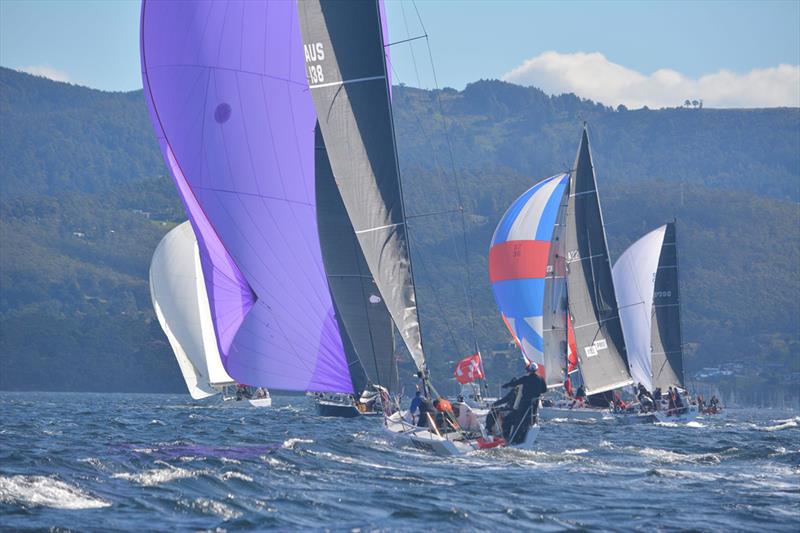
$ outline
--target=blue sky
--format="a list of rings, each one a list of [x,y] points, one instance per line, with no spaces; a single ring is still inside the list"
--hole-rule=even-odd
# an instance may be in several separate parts
[[[416,5],[428,32],[440,85],[463,88],[466,83],[483,78],[503,78],[513,82],[540,86],[549,92],[571,91],[609,103],[649,104],[651,94],[659,95],[654,100],[682,97],[718,98],[724,106],[769,105],[795,105],[793,99],[800,100],[800,87],[794,82],[800,69],[778,69],[779,65],[800,66],[800,1],[721,2],[589,2],[463,1],[418,0]],[[0,0],[0,64],[107,90],[129,90],[141,87],[138,50],[139,1],[36,1]],[[397,78],[409,84],[425,86],[432,86],[432,75],[424,39],[411,45],[397,45],[392,51]],[[391,41],[422,34],[413,3],[387,0]],[[775,89],[774,94],[758,96],[765,86]],[[724,76],[708,80],[702,77],[726,71]],[[417,69],[410,58],[412,45]],[[592,71],[592,80],[580,75]],[[741,88],[731,94],[730,85]]]

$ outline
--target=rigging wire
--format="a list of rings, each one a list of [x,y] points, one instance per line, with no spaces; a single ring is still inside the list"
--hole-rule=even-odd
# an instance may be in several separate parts
[[[460,349],[457,343],[452,328],[446,318],[438,293],[435,288],[435,282],[432,278],[430,283],[434,291],[434,298],[435,302],[446,322],[446,326],[456,349]],[[460,212],[460,206],[452,209],[407,215],[406,219],[434,216]],[[419,130],[424,136],[428,146],[433,146],[433,141],[424,125],[422,119],[416,111],[413,111]],[[459,254],[458,249],[459,247],[455,235],[457,231],[454,226],[452,221],[448,219],[448,223],[453,229],[448,232],[455,254]],[[434,151],[433,158],[434,166],[440,177],[444,178],[445,173]],[[409,39],[404,42],[409,42],[409,47],[412,51],[412,60],[414,64],[418,85],[422,85],[419,76],[419,72],[413,52],[413,47],[410,43],[413,39]],[[401,84],[401,79],[393,65],[390,64],[394,78]],[[422,264],[426,277],[431,278],[431,273],[423,262]],[[408,237],[410,241],[412,237],[411,228],[408,226]],[[418,252],[418,257],[423,257]],[[406,25],[407,33],[408,29]]]
[[[456,339],[453,328],[451,326],[443,307],[435,284],[432,280],[430,273],[427,268],[426,263],[422,255],[418,254],[419,261],[425,274],[426,278],[431,280],[430,284],[434,297],[435,302],[441,311],[441,316],[445,323],[446,328],[454,346],[458,347],[459,346]]]
[[[453,182],[455,187],[460,215],[465,264],[464,269],[465,283],[464,290],[468,308],[474,345],[476,352],[480,351],[477,335],[471,291],[471,281],[469,271],[469,253],[466,235],[466,227],[463,198],[459,181],[457,175],[452,146],[448,132],[447,124],[441,99],[441,92],[437,76],[428,34],[415,0],[411,0],[424,34],[433,77],[437,103],[442,121],[442,127],[452,170]]]

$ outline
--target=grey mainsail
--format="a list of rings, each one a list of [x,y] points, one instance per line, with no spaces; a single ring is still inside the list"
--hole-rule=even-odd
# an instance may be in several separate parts
[[[685,389],[681,332],[676,231],[675,222],[667,223],[656,274],[653,304],[653,311],[652,340],[651,338],[653,386],[664,390],[673,385]]]
[[[571,172],[566,220],[565,243],[567,258],[567,281],[569,308],[582,376],[587,394],[594,394],[618,388],[632,382],[627,366],[624,339],[617,307],[611,268],[587,132],[584,128],[574,167]]]
[[[379,5],[378,1],[309,0],[297,2],[308,81],[334,177],[372,276],[399,332],[418,368],[424,368],[424,361],[396,150]]]
[[[333,176],[321,132],[318,125],[315,132],[315,170],[317,221],[323,261],[340,331],[344,345],[355,393],[363,392],[369,383],[381,385],[392,392],[398,391],[398,376],[392,335],[393,323],[367,265]]]
[[[567,373],[567,361],[568,351],[566,314],[568,305],[565,272],[565,223],[568,197],[570,189],[567,184],[559,207],[550,247],[547,266],[547,276],[545,280],[545,301],[543,317],[543,336],[544,348],[543,353],[546,372],[546,380],[548,388],[553,388],[563,386]]]

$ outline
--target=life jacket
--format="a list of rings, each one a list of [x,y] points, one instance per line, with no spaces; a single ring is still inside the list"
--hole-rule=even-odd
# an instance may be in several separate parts
[[[441,397],[436,403],[436,409],[441,412],[448,412],[452,413],[453,409],[452,404],[447,400]]]

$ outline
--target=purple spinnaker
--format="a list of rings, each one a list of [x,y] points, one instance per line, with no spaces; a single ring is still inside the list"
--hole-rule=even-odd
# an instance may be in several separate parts
[[[315,113],[306,82],[296,3],[292,1],[251,2],[243,1],[217,2],[144,0],[141,18],[141,55],[144,89],[160,145],[196,234],[220,353],[227,372],[238,382],[286,390],[353,392],[322,264],[315,216],[314,155]]]

